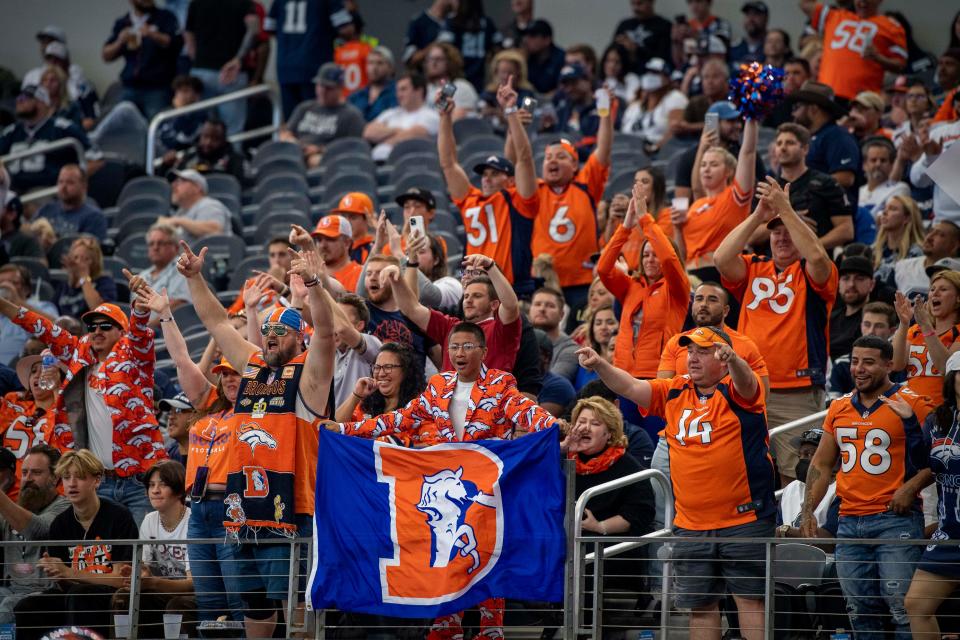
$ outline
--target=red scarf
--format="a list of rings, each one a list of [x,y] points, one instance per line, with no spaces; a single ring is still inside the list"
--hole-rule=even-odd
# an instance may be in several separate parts
[[[584,461],[576,452],[570,452],[567,457],[576,461],[576,475],[591,475],[605,471],[624,455],[625,451],[625,447],[621,446],[610,446],[600,454],[586,461]]]

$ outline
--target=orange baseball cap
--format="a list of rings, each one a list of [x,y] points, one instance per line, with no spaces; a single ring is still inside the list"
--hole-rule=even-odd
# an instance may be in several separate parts
[[[97,317],[103,317],[119,325],[124,332],[128,331],[129,327],[128,319],[120,307],[114,304],[104,303],[92,310],[87,312],[81,316],[81,320],[85,322],[92,320]]]
[[[364,193],[360,192],[351,192],[343,196],[340,200],[336,208],[329,213],[333,214],[364,215],[372,215],[374,211],[373,203],[370,197]]]
[[[345,236],[352,239],[352,227],[349,222],[345,217],[338,215],[328,215],[319,220],[315,229],[311,235],[314,237],[321,236],[332,238],[337,238],[341,236]]]
[[[709,348],[715,345],[722,344],[732,345],[732,342],[728,334],[718,327],[708,326],[696,328],[688,334],[681,335],[678,342],[681,347],[685,347],[691,344],[706,348]]]
[[[212,373],[222,373],[226,372],[233,373],[238,373],[229,362],[225,357],[222,357],[220,362],[212,368]]]

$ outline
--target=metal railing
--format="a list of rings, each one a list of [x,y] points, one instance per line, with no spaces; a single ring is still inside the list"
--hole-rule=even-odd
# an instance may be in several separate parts
[[[12,152],[4,156],[0,157],[0,161],[6,165],[24,158],[42,154],[46,154],[64,148],[71,147],[76,150],[78,164],[81,168],[86,169],[85,149],[82,144],[78,139],[71,137],[59,139],[55,141],[32,145],[24,149]]]
[[[785,423],[769,430],[769,438],[771,439],[777,435],[796,430],[802,427],[812,425],[818,422],[822,423],[828,412],[827,410],[822,410],[802,418]]]
[[[157,114],[151,121],[148,128],[145,163],[145,170],[148,175],[154,175],[157,143],[156,139],[159,126],[164,122],[182,115],[206,110],[219,105],[260,95],[267,95],[271,102],[272,108],[272,125],[242,132],[229,137],[229,142],[236,142],[268,135],[276,133],[281,128],[282,114],[279,100],[272,87],[266,84],[260,84],[204,100],[182,107],[163,111]]]

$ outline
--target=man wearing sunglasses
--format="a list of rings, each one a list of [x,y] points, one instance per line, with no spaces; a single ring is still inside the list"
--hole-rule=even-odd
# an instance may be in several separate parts
[[[205,246],[197,256],[181,241],[182,255],[177,261],[178,270],[187,280],[198,315],[221,349],[226,360],[243,375],[235,406],[236,430],[227,447],[227,503],[241,506],[227,510],[230,520],[224,523],[226,530],[243,543],[237,554],[243,563],[237,574],[245,576],[238,588],[244,595],[246,637],[273,637],[278,603],[287,599],[289,562],[289,545],[258,545],[257,537],[311,536],[318,442],[317,419],[333,415],[332,380],[335,348],[332,313],[318,286],[327,275],[320,255],[312,250],[297,254],[290,265],[291,285],[298,297],[305,297],[310,307],[314,331],[307,349],[302,348],[305,326],[298,310],[278,306],[268,313],[260,326],[262,350],[247,341],[231,323],[227,313],[202,278]]]
[[[55,414],[64,417],[54,425],[51,444],[61,450],[86,448],[93,452],[106,469],[97,494],[129,507],[138,525],[151,507],[137,475],[148,470],[154,462],[167,457],[154,411],[153,397],[155,356],[153,331],[147,326],[150,310],[136,302],[129,320],[118,306],[106,302],[81,316],[88,332],[81,337],[72,334],[32,311],[0,298],[0,312],[49,346],[52,352],[69,370],[55,406]]]

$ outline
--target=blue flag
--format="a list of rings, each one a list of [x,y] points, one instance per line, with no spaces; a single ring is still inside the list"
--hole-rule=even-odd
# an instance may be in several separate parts
[[[461,611],[491,597],[562,602],[565,538],[563,526],[565,498],[557,427],[509,441],[496,440],[443,444],[423,449],[409,449],[381,442],[344,436],[321,429],[316,490],[314,564],[308,588],[312,607],[411,618],[431,618]]]

